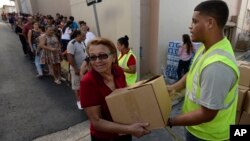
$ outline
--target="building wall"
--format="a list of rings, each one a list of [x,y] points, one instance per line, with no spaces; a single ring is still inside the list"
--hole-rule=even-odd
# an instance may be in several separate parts
[[[249,30],[247,18],[248,18],[247,15],[248,5],[250,5],[250,1],[248,0],[242,0],[241,5],[240,12],[239,10],[238,22],[237,27],[240,32],[242,31]]]
[[[139,58],[140,36],[140,0],[110,0],[106,1],[102,1],[96,5],[99,24],[101,36],[107,38],[111,40],[116,44],[118,38],[125,36],[123,35],[128,35],[130,44],[130,46],[133,50],[137,57],[138,66],[138,70],[137,70],[139,73],[139,66],[140,62]],[[86,21],[89,26],[91,31],[97,35],[97,32],[95,19],[93,11],[93,6],[87,6],[86,1],[87,0],[70,0],[71,10],[72,15],[75,17],[76,21],[82,20]]]
[[[20,12],[21,5],[19,0],[15,0],[14,3],[15,1],[15,5],[17,12]]]
[[[36,14],[38,12],[44,15],[51,15],[55,17],[56,13],[59,13],[65,16],[71,16],[71,12],[70,1],[68,0],[31,0],[29,1],[33,1],[32,4],[34,6],[33,10],[33,14]]]
[[[127,1],[121,0],[110,0],[108,1],[104,1],[96,5],[101,35],[103,37],[107,37],[111,39],[115,42],[116,42],[117,38],[118,38],[125,35],[131,36],[131,26],[132,16],[131,12],[132,8],[131,5],[131,0]],[[89,6],[89,8],[86,4],[86,0],[71,0],[71,9],[72,13],[77,21],[82,20],[86,21],[89,26],[91,31],[93,31],[97,36],[97,32],[95,20],[93,9],[93,6]]]
[[[238,15],[239,15],[239,11],[241,6],[241,1],[243,0],[226,0],[224,1],[228,4],[229,10],[229,19],[231,16]]]
[[[15,4],[16,3],[18,8],[20,12],[31,14],[42,13],[40,14],[46,15],[50,15],[55,16],[57,12],[65,16],[71,16],[71,9],[69,0],[52,0],[54,1],[48,0],[15,0]]]
[[[16,12],[16,10],[15,6],[3,5],[3,12],[5,13],[9,13]]]
[[[151,24],[150,27],[150,31],[149,36],[150,34],[150,41],[149,54],[150,58],[146,61],[149,62],[149,66],[147,65],[149,68],[151,74],[159,74],[157,71],[159,72],[160,68],[156,68],[161,66],[157,64],[159,59],[166,56],[159,56],[159,52],[158,54],[159,48],[159,33],[160,33],[162,29],[159,27],[160,23],[160,2],[161,0],[150,1],[150,10],[151,8],[150,17]]]
[[[236,45],[238,39],[238,35],[241,33],[245,33],[248,32],[249,34],[250,30],[250,13],[247,12],[250,12],[250,0],[241,0],[240,3],[240,8],[238,16],[237,25],[235,36],[234,42],[236,43],[233,45],[237,46]]]
[[[143,75],[149,73],[150,73],[149,66],[148,68],[149,60],[150,56],[149,58],[150,52],[149,54],[150,42],[150,25],[151,27],[150,20],[151,16],[149,16],[151,12],[150,4],[150,0],[141,0],[141,9],[140,14],[141,12],[140,32],[140,43],[141,49],[140,58],[141,62],[140,67],[141,71],[139,72]]]
[[[16,1],[20,1],[20,7],[19,8],[20,12],[25,13],[32,14],[32,9],[31,5],[30,0],[18,0]]]

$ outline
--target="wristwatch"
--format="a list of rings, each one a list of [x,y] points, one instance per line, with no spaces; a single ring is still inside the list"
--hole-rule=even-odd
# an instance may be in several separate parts
[[[172,118],[168,118],[167,124],[171,129],[173,125],[173,119]]]

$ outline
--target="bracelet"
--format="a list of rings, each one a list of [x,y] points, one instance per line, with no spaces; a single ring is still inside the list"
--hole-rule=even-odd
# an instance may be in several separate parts
[[[168,118],[168,119],[167,123],[170,128],[172,128],[173,124],[173,119],[172,118]]]

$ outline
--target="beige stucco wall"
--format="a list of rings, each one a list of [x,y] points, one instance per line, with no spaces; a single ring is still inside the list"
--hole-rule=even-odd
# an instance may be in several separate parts
[[[130,38],[129,43],[130,41],[130,47],[134,49],[133,50],[137,57],[137,62],[138,67],[137,71],[139,72],[140,68],[139,66],[140,62],[139,57],[140,35],[140,0],[108,0],[97,4],[96,6],[97,10],[101,36],[107,38],[111,40],[116,44],[118,38],[122,37],[122,36],[126,35]],[[72,15],[74,16],[77,21],[82,20],[86,21],[89,26],[91,31],[97,35],[97,31],[96,26],[94,14],[93,10],[93,6],[89,6],[89,8],[86,4],[86,0],[70,0],[71,10]]]
[[[239,13],[240,8],[241,4],[241,0],[224,0],[227,4],[229,8],[229,18],[233,15],[238,15]]]
[[[121,36],[125,35],[125,34],[131,37],[131,32],[132,16],[131,11],[132,9],[131,4],[131,0],[110,0],[108,1],[104,1],[96,5],[97,9],[99,23],[101,35],[104,37],[110,38],[112,40],[116,42],[116,39]],[[91,31],[93,31],[97,36],[97,32],[95,20],[93,9],[93,6],[89,6],[89,8],[86,4],[86,0],[71,0],[71,9],[72,13],[77,21],[82,20],[86,21],[89,26]]]
[[[70,16],[71,14],[71,9],[69,0],[14,0],[17,2],[15,2],[18,6],[19,11],[21,11],[25,13],[33,14],[40,13],[44,15],[50,15],[55,16],[57,12],[65,16]]]
[[[160,26],[160,6],[160,0],[154,0],[156,1],[151,1],[150,6],[151,11],[150,12],[150,19],[151,23],[150,27],[150,31],[149,36],[150,34],[150,40],[149,55],[150,57],[148,58],[149,66],[148,65],[151,74],[159,74],[160,68],[157,68],[161,66],[158,64],[158,60],[163,57],[165,57],[165,55],[163,56],[159,56],[159,34],[161,31],[162,30]]]
[[[18,0],[13,1],[15,2],[15,5],[17,12],[20,12],[20,1]]]
[[[248,19],[247,21],[247,9],[249,9],[250,11],[250,0],[241,0],[239,13],[238,15],[237,26],[236,31],[236,35],[234,41],[236,46],[236,43],[238,39],[238,34],[241,33],[245,33],[247,30],[249,33],[250,29],[250,24]]]
[[[150,0],[142,0],[141,3],[141,10],[140,12],[144,14],[141,14],[140,31],[140,33],[141,53],[140,59],[141,61],[140,67],[141,69],[140,73],[142,74],[146,74],[150,72],[149,69],[148,65],[149,63],[149,56],[150,38],[150,19],[151,16],[149,16],[150,14]]]
[[[19,8],[20,11],[18,12],[29,13],[27,14],[32,14],[32,9],[31,5],[30,0],[17,0],[15,1],[19,1],[19,5],[20,3]]]
[[[249,29],[248,25],[247,24],[247,20],[246,18],[247,14],[246,10],[247,12],[248,3],[250,6],[250,1],[248,0],[242,0],[241,7],[239,13],[238,22],[237,26],[239,31],[243,31]]]
[[[55,17],[56,13],[59,13],[65,16],[71,16],[71,9],[69,0],[30,0],[35,2],[34,3],[32,2],[35,8],[33,8],[33,14],[36,14],[38,12],[44,15],[51,15]]]

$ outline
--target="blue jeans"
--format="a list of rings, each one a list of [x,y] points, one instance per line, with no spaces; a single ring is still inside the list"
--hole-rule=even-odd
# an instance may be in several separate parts
[[[35,64],[37,71],[39,75],[43,75],[43,71],[40,63],[40,55],[36,55],[35,58]]]

